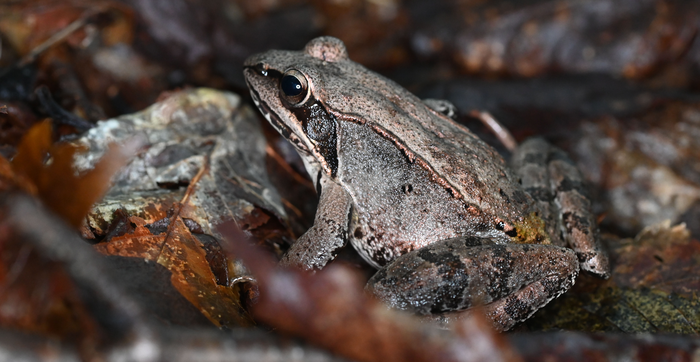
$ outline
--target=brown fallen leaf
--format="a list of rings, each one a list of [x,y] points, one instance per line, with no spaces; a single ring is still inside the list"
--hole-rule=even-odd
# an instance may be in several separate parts
[[[633,239],[613,239],[608,241],[613,268],[612,277],[607,281],[599,281],[587,275],[580,276],[576,286],[568,293],[536,314],[533,319],[524,324],[532,330],[564,329],[586,331],[603,331],[635,333],[645,332],[652,333],[700,334],[700,242],[691,238],[684,224],[673,226],[667,221],[646,228]]]
[[[502,336],[494,331],[484,317],[475,312],[473,317],[464,319],[454,330],[442,330],[407,313],[389,309],[377,300],[369,297],[363,292],[362,279],[358,273],[340,263],[334,263],[314,274],[294,269],[277,267],[272,257],[261,249],[250,245],[234,223],[229,221],[218,228],[226,240],[225,247],[229,252],[241,258],[255,276],[259,286],[260,295],[257,303],[251,308],[255,318],[284,333],[302,337],[307,341],[335,353],[357,361],[391,362],[396,361],[520,361],[519,357],[504,340]]]
[[[646,287],[659,290],[669,293],[675,293],[690,298],[695,297],[700,291],[700,241],[691,238],[690,233],[684,223],[672,226],[668,220],[658,224],[650,226],[641,231],[634,239],[625,239],[613,245],[612,251],[616,259],[616,265],[613,280],[619,287],[636,288]]]
[[[73,157],[78,150],[76,146],[67,143],[52,145],[51,137],[51,121],[44,121],[31,128],[22,140],[17,149],[17,153],[11,162],[11,166],[19,182],[18,187],[39,198],[50,209],[75,228],[79,228],[91,207],[110,188],[110,179],[126,162],[130,158],[137,146],[135,142],[121,147],[113,145],[95,165],[92,170],[77,174],[73,167]]]
[[[13,228],[6,225],[0,229],[0,325],[80,343],[94,343],[96,338],[94,321],[80,299],[78,291],[60,264],[38,254],[33,246],[25,243],[21,236],[15,235]],[[17,154],[11,162],[0,156],[0,189],[6,195],[25,192],[36,197],[56,214],[61,217],[75,229],[80,225],[90,207],[108,188],[110,178],[129,156],[128,151],[131,147],[111,147],[94,170],[77,175],[72,168],[72,157],[77,148],[64,144],[51,145],[51,124],[47,120],[30,129],[19,145]],[[0,220],[8,219],[9,215],[0,215]],[[46,225],[35,225],[39,230]]]
[[[239,285],[228,286],[228,280],[222,280],[215,275],[217,265],[209,262],[210,258],[202,242],[190,230],[185,224],[182,211],[182,204],[175,204],[173,215],[160,221],[163,225],[167,223],[167,228],[161,232],[153,232],[148,228],[153,224],[147,224],[145,220],[136,216],[129,217],[128,221],[134,226],[133,231],[111,238],[110,241],[95,245],[96,250],[106,255],[114,255],[140,258],[156,262],[165,267],[172,273],[170,279],[173,286],[179,292],[216,326],[221,327],[248,326],[253,324],[247,312],[241,305],[240,289]],[[218,269],[225,269],[229,266],[225,265]]]
[[[11,158],[16,152],[15,148],[29,128],[38,121],[37,117],[31,109],[23,103],[16,101],[11,101],[0,108],[0,153],[7,158]]]
[[[293,340],[257,328],[237,328],[224,332],[217,330],[186,301],[186,306],[190,307],[204,323],[190,324],[172,324],[160,317],[172,313],[188,312],[174,305],[154,306],[152,302],[157,301],[160,293],[170,293],[157,286],[144,292],[133,288],[131,283],[143,283],[138,274],[157,265],[158,275],[171,274],[160,265],[133,258],[107,257],[99,254],[64,223],[27,195],[15,194],[0,198],[0,233],[11,231],[14,242],[34,249],[32,254],[52,262],[38,265],[44,269],[29,267],[21,282],[36,281],[40,283],[18,286],[25,290],[33,290],[37,301],[43,297],[48,297],[42,304],[52,304],[46,290],[60,280],[62,289],[67,289],[64,281],[75,283],[80,291],[78,298],[88,306],[88,317],[98,325],[97,330],[87,325],[79,325],[79,335],[49,336],[35,332],[31,334],[0,324],[0,350],[3,361],[159,361],[178,362],[201,361],[240,362],[245,361],[336,362],[347,361]],[[67,329],[76,325],[69,320],[55,317],[50,321],[56,328]],[[63,280],[51,279],[52,283],[46,283],[43,277],[61,272]],[[153,314],[153,307],[168,310]],[[144,275],[147,284],[155,275]],[[0,236],[0,248],[8,241]],[[31,310],[36,304],[18,307]],[[43,311],[34,308],[33,312],[44,315]],[[131,269],[125,279],[124,269]],[[0,314],[12,312],[3,309]]]
[[[33,246],[26,243],[7,224],[0,228],[0,326],[33,333],[75,343],[84,342],[95,337],[96,325],[82,301],[74,284],[60,263],[55,262],[40,255]],[[1,220],[5,220],[8,215],[0,215]]]
[[[250,280],[244,267],[238,262],[222,253],[214,226],[226,219],[234,219],[243,228],[264,241],[285,239],[291,237],[284,210],[278,195],[267,179],[265,168],[265,142],[256,119],[249,107],[242,108],[237,95],[208,89],[191,89],[169,94],[158,103],[141,112],[98,123],[97,127],[78,141],[90,149],[89,155],[97,155],[103,152],[103,140],[144,134],[150,143],[118,176],[119,180],[106,197],[91,212],[84,233],[100,243],[94,247],[103,254],[145,259],[156,262],[170,270],[172,285],[217,327],[250,326],[253,322],[240,302],[240,282]],[[79,165],[89,164],[95,156],[86,156],[76,160]]]

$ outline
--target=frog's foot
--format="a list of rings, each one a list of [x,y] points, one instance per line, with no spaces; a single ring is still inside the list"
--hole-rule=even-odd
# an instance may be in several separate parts
[[[556,245],[567,245],[575,251],[578,256],[582,269],[606,278],[610,275],[610,268],[607,255],[602,247],[595,218],[591,211],[590,203],[582,176],[575,165],[564,152],[540,138],[527,139],[514,153],[512,162],[513,167],[524,188],[533,198],[537,204],[539,215],[547,224],[547,231]]]
[[[389,306],[422,314],[444,314],[448,319],[459,314],[454,311],[461,311],[476,305],[484,306],[495,327],[500,330],[507,330],[517,323],[526,319],[543,306],[566,291],[573,285],[579,269],[576,255],[572,250],[552,245],[509,244],[505,245],[477,245],[474,238],[457,238],[439,242],[401,256],[377,272],[369,281],[366,288]]]

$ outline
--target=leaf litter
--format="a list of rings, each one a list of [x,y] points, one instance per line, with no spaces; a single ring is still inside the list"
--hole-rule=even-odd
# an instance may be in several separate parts
[[[168,94],[163,100],[141,112],[101,122],[76,142],[91,150],[75,161],[79,168],[89,168],[104,150],[104,140],[120,140],[130,137],[139,137],[143,142],[139,155],[117,175],[114,186],[88,217],[85,233],[94,237],[97,250],[105,254],[141,258],[154,261],[172,271],[172,285],[216,326],[249,326],[252,322],[241,302],[241,282],[251,281],[244,266],[234,258],[226,258],[221,251],[215,226],[228,219],[234,219],[251,234],[262,233],[271,244],[275,238],[282,244],[294,237],[286,222],[286,211],[279,196],[268,180],[265,165],[266,145],[256,118],[249,108],[241,107],[239,98],[233,94],[206,89],[191,89]]]
[[[671,227],[669,220],[643,229],[635,238],[619,239],[607,238],[610,254],[614,267],[611,279],[607,281],[597,280],[587,275],[580,276],[576,286],[569,292],[536,314],[525,326],[537,330],[552,330],[563,329],[585,331],[603,331],[633,333],[668,333],[697,335],[700,330],[700,300],[698,294],[700,279],[700,242],[692,237],[683,223]]]

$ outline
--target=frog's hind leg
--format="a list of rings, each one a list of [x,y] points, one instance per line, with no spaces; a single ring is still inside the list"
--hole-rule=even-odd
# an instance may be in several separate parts
[[[401,256],[377,272],[367,284],[367,290],[392,307],[422,314],[442,315],[447,321],[460,318],[472,306],[481,305],[485,307],[488,316],[498,330],[507,330],[517,323],[526,319],[543,306],[570,288],[578,274],[579,267],[576,255],[572,250],[552,245],[507,244],[503,245],[480,245],[477,238],[457,238],[439,242]]]
[[[606,278],[609,276],[610,268],[608,258],[602,247],[595,218],[592,213],[582,176],[576,166],[563,151],[540,138],[533,138],[525,141],[514,153],[512,164],[523,186],[535,200],[554,243],[564,242],[577,253],[582,269]]]
[[[562,222],[554,203],[555,193],[551,186],[548,164],[548,158],[551,145],[542,139],[529,139],[518,147],[514,152],[512,156],[511,163],[520,183],[528,194],[534,199],[538,212],[538,216],[545,222],[546,230],[554,245],[565,246],[566,244],[565,238],[562,233]]]

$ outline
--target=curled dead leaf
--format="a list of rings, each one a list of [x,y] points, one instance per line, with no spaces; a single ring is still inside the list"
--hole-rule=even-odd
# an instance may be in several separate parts
[[[73,157],[79,149],[75,146],[67,143],[53,145],[51,139],[51,121],[45,121],[36,125],[29,130],[18,146],[16,155],[11,162],[12,169],[20,183],[16,185],[29,193],[36,196],[51,210],[61,217],[74,228],[78,229],[94,203],[99,200],[110,187],[110,178],[132,157],[139,145],[138,141],[125,142],[123,146],[111,145],[108,150],[92,169],[78,174],[73,167]]]

